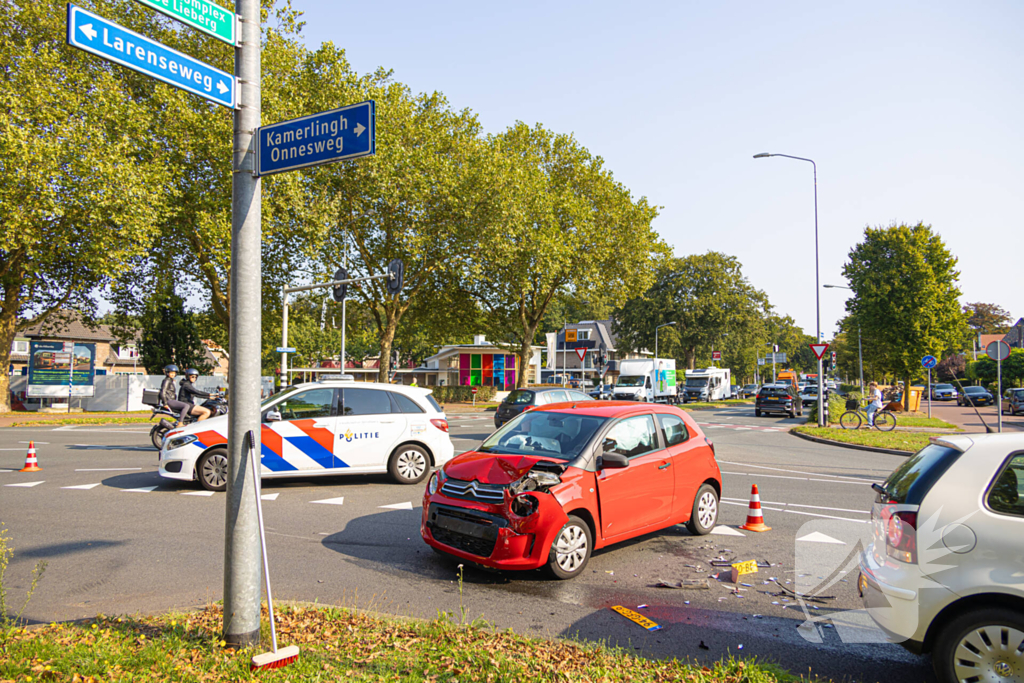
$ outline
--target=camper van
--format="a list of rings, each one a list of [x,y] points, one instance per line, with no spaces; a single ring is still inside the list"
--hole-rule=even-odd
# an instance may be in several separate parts
[[[686,378],[683,390],[683,402],[702,402],[722,400],[732,398],[730,389],[731,381],[731,370],[727,368],[710,367],[702,369],[687,370],[685,374]]]
[[[677,398],[675,359],[632,359],[621,361],[619,365],[619,375],[614,388],[614,400],[632,400],[646,402],[654,402],[675,403]]]

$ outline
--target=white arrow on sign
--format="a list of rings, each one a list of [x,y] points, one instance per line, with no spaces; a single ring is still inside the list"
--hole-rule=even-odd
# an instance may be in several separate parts
[[[80,28],[90,41],[94,39],[97,35],[97,32],[93,28],[91,23],[89,24],[85,24],[80,26]]]
[[[225,85],[223,81],[219,81],[217,84],[217,88],[221,95],[225,94],[229,90],[228,86]]]
[[[357,123],[357,125],[355,129],[355,134],[356,134],[358,138],[366,129],[367,128],[360,123]]]

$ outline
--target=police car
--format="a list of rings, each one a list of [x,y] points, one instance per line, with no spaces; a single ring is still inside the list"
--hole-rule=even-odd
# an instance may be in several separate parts
[[[275,478],[388,472],[400,484],[417,484],[434,468],[445,463],[455,455],[445,414],[427,389],[407,386],[355,382],[343,379],[331,379],[291,386],[263,401],[261,408],[261,478]],[[206,490],[221,491],[226,489],[228,416],[224,415],[173,430],[166,435],[160,452],[159,475],[171,479],[199,482]]]

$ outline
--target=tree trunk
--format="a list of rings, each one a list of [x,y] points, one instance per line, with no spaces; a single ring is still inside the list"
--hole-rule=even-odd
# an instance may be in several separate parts
[[[377,381],[380,383],[389,383],[389,374],[391,362],[391,354],[394,338],[397,330],[398,322],[398,311],[390,307],[384,307],[385,322],[380,341],[380,356],[378,376]]]
[[[532,352],[532,341],[535,335],[536,325],[529,329],[524,331],[525,333],[521,340],[520,347],[517,354],[519,367],[516,378],[516,388],[521,389],[526,386],[527,370]],[[540,379],[538,376],[537,380],[539,384]]]
[[[0,375],[0,413],[7,413],[11,411],[9,369],[12,346],[17,330],[17,313],[19,301],[17,288],[7,287],[5,293],[5,299],[0,307],[0,367],[2,371]]]
[[[911,380],[909,376],[904,379],[903,406],[905,412],[910,412],[910,408]]]
[[[685,349],[684,354],[684,358],[687,370],[691,370],[695,369],[695,347],[690,347]]]

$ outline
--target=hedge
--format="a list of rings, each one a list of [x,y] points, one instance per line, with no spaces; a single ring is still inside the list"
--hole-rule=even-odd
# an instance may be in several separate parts
[[[434,398],[437,402],[442,404],[464,402],[472,402],[474,398],[472,392],[472,387],[466,386],[431,386],[426,388],[430,389]],[[476,401],[492,401],[496,393],[496,388],[492,386],[477,386]]]
[[[830,422],[838,422],[839,418],[846,409],[845,407],[847,398],[839,396],[838,392],[830,392],[828,395],[828,414]],[[817,422],[817,401],[811,407],[809,413],[809,422]]]

